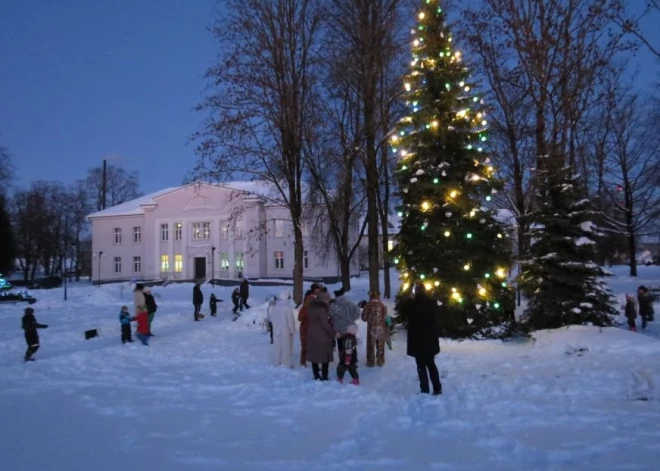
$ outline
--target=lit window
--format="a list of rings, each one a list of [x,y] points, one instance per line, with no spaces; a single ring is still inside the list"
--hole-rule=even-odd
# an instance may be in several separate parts
[[[242,252],[235,252],[234,254],[236,269],[239,270],[243,270],[244,268],[244,253]]]
[[[194,240],[206,240],[210,239],[210,222],[200,222],[196,223],[193,223],[192,228],[192,236]]]
[[[122,269],[121,257],[114,257],[114,269],[115,273],[121,273]]]
[[[133,271],[136,273],[140,273],[141,271],[141,257],[139,256],[134,256],[133,259]]]
[[[138,244],[141,243],[141,227],[138,226],[133,228],[134,242],[134,243]]]
[[[275,261],[275,269],[278,270],[283,270],[284,268],[284,253],[281,251],[276,251],[275,253],[274,251]]]
[[[165,242],[169,240],[169,224],[161,224],[161,241]]]
[[[180,273],[182,272],[183,266],[183,258],[182,254],[175,254],[175,272]]]
[[[114,244],[121,244],[122,242],[122,235],[121,228],[114,228]]]
[[[175,230],[175,240],[182,240],[182,224],[180,223],[175,223],[174,228],[175,226],[174,232]]]
[[[169,270],[169,256],[167,255],[161,255],[161,272],[168,272]]]
[[[274,223],[274,237],[283,237],[284,235],[284,221],[282,220],[275,220]]]
[[[392,250],[394,247],[394,241],[392,240],[388,240],[388,251],[392,251]]]
[[[229,262],[228,253],[226,252],[221,252],[220,255],[220,262],[221,270],[228,271],[229,269]]]

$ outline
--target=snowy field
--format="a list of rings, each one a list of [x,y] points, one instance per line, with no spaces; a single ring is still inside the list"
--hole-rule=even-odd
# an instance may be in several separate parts
[[[436,359],[443,378],[443,396],[419,397],[414,361],[405,355],[405,333],[397,333],[383,369],[360,368],[361,386],[313,382],[310,369],[270,367],[271,349],[266,332],[257,324],[265,311],[265,298],[280,288],[253,288],[250,313],[233,324],[227,302],[221,303],[218,318],[207,317],[201,322],[192,322],[191,285],[176,285],[154,289],[159,305],[151,346],[120,344],[119,308],[133,299],[129,290],[113,284],[99,288],[79,285],[69,289],[69,302],[62,301],[62,290],[35,291],[37,321],[51,325],[40,332],[42,346],[33,363],[22,362],[25,345],[19,322],[24,305],[0,305],[0,462],[4,471],[70,471],[301,470],[393,470],[525,470],[660,470],[660,315],[644,335],[617,328],[574,327],[537,333],[533,342],[441,342],[442,352]],[[659,267],[641,267],[639,280],[629,279],[621,266],[610,282],[621,303],[625,292],[634,292],[638,284],[660,284]],[[350,296],[357,301],[366,298],[366,279],[357,280]],[[102,337],[85,341],[83,330],[98,327]],[[215,288],[216,295],[227,301],[230,289]],[[364,344],[360,345],[360,362],[364,364]],[[203,286],[207,300],[212,287]]]

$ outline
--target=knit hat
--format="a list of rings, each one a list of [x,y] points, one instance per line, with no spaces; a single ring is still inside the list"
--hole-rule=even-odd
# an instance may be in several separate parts
[[[346,333],[349,334],[356,335],[358,331],[358,327],[356,323],[351,323],[346,329]]]

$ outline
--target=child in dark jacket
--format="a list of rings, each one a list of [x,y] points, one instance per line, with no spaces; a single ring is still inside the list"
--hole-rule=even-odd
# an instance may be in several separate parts
[[[235,288],[232,294],[231,298],[234,305],[234,308],[232,312],[236,315],[240,307],[240,301],[241,297],[239,288]]]
[[[134,319],[130,314],[127,306],[122,306],[119,316],[121,327],[121,338],[123,345],[127,342],[132,343],[132,334],[130,322],[134,320]]]
[[[30,307],[25,309],[22,319],[22,327],[25,333],[25,339],[28,347],[24,356],[25,361],[34,361],[32,355],[37,352],[40,346],[37,329],[47,328],[49,326],[38,323],[34,314],[34,309]]]
[[[637,316],[637,309],[636,302],[634,296],[627,294],[626,297],[626,303],[623,307],[628,322],[629,330],[636,333],[636,324],[635,320]]]
[[[216,316],[217,314],[217,299],[214,293],[210,294],[209,305],[211,316]]]
[[[357,340],[356,336],[357,332],[357,325],[353,323],[348,326],[345,333],[341,338],[342,342],[337,342],[340,348],[337,369],[337,377],[339,382],[343,384],[343,378],[347,369],[352,378],[351,384],[358,385],[360,384],[357,369]]]

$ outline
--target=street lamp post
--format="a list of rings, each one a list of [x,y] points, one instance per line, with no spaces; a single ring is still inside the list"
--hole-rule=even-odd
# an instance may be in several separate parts
[[[214,288],[214,262],[215,258],[214,257],[214,253],[216,249],[213,245],[211,248],[211,255],[212,253],[211,260],[212,270],[211,279],[211,283]]]
[[[64,283],[64,299],[66,302],[67,298],[68,276],[67,277],[69,270],[67,270],[66,256],[65,252],[64,263],[63,261],[64,267],[63,271]],[[72,242],[71,245],[72,252],[71,255],[73,255],[73,248],[75,247],[75,243]],[[70,269],[73,267],[73,262],[71,259]]]

